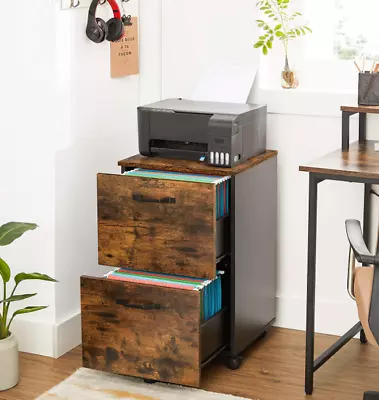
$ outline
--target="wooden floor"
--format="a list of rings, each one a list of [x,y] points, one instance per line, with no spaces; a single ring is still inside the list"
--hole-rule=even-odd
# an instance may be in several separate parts
[[[379,350],[368,345],[361,345],[357,339],[351,342],[317,372],[315,382],[316,388],[312,398],[305,396],[303,391],[304,371],[304,350],[305,336],[304,332],[273,328],[265,339],[255,345],[244,354],[246,358],[242,367],[236,371],[230,371],[224,365],[221,359],[216,361],[205,369],[202,388],[210,391],[228,393],[255,400],[296,400],[300,399],[329,400],[362,400],[364,390],[379,390]],[[0,393],[0,400],[26,400],[33,399],[61,381],[81,366],[81,351],[79,347],[57,360],[26,354],[21,354],[21,372],[22,376],[19,386],[9,391]],[[316,344],[316,353],[319,354],[335,341],[335,337],[324,335],[319,335]]]

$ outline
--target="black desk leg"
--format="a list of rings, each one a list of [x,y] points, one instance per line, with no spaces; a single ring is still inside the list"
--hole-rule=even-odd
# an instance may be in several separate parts
[[[364,186],[364,202],[363,225],[363,236],[366,243],[368,244],[370,243],[371,217],[371,196],[372,185],[367,183]],[[362,328],[360,335],[360,339],[361,343],[366,344],[367,342],[366,336],[364,331]],[[361,113],[360,116],[362,115]]]
[[[306,333],[306,355],[305,378],[305,390],[306,394],[312,394],[313,390],[314,360],[314,345],[315,323],[315,298],[316,276],[316,243],[317,221],[317,186],[320,181],[311,172],[309,175],[309,210],[308,233],[308,266],[307,289],[307,310]]]
[[[365,113],[360,113],[359,116],[359,141],[361,142],[366,140],[367,122],[367,114]]]

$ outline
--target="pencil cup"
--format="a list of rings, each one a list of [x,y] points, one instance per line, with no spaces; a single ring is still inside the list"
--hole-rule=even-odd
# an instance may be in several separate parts
[[[379,73],[361,72],[359,73],[358,92],[358,104],[360,105],[375,106],[379,106]]]

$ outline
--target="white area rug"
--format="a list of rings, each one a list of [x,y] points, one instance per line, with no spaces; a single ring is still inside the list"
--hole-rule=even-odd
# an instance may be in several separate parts
[[[81,368],[67,379],[59,384],[37,399],[38,400],[182,400],[243,400],[242,398],[233,396],[214,393],[178,386],[158,383],[152,384],[147,384],[141,379],[123,377],[112,374],[104,373],[92,370]]]

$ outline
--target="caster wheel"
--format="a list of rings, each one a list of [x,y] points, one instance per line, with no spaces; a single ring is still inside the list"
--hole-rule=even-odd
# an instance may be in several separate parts
[[[257,340],[261,340],[265,338],[267,334],[267,331],[264,331],[258,338]]]
[[[242,363],[243,359],[242,357],[238,356],[236,357],[229,357],[227,361],[227,365],[230,370],[235,370],[239,369]]]
[[[155,380],[145,379],[144,378],[144,382],[148,384],[153,384],[157,382]]]

